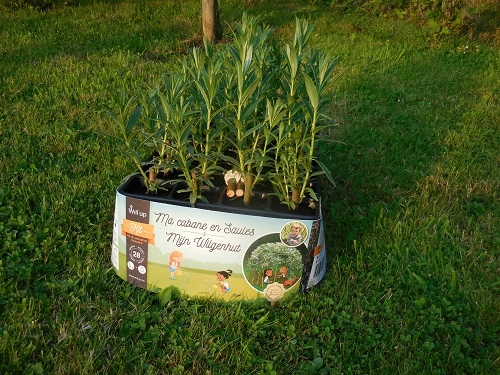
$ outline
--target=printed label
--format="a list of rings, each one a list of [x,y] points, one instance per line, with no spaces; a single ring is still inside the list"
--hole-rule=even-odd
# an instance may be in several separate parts
[[[124,269],[119,274],[134,285],[153,290],[159,290],[172,285],[189,295],[215,296],[227,299],[280,298],[291,290],[307,289],[319,282],[325,273],[326,259],[324,245],[324,237],[321,220],[292,220],[221,212],[130,198],[117,193],[115,218],[116,244],[114,239],[112,259],[116,269]]]
[[[129,197],[126,197],[126,213],[121,225],[121,235],[125,237],[125,244],[127,279],[130,282],[140,287],[144,288],[148,288],[148,244],[154,245],[155,234],[154,233],[154,226],[149,224],[150,214],[150,202]]]

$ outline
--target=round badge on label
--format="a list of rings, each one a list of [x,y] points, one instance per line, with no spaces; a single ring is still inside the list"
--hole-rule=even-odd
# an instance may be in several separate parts
[[[276,283],[269,284],[264,290],[264,295],[266,299],[270,302],[275,302],[282,298],[283,297],[285,293],[285,289],[283,285],[279,283],[275,282]]]
[[[141,263],[145,260],[145,253],[141,247],[137,246],[134,245],[129,248],[129,259],[136,263],[140,264]]]

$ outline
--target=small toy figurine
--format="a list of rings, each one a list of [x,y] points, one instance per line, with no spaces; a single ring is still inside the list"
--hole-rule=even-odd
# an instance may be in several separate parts
[[[225,172],[224,178],[227,186],[226,191],[226,195],[230,198],[235,196],[240,197],[244,195],[244,181],[240,173],[232,170]]]

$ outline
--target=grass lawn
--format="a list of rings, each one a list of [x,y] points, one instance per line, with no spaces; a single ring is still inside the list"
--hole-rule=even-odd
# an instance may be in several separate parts
[[[432,40],[424,27],[397,18],[372,16],[363,11],[344,11],[308,1],[251,1],[219,0],[226,37],[244,10],[277,28],[276,38],[292,37],[296,16],[306,17],[316,24],[311,43],[338,57],[337,79],[329,112],[333,123],[328,136],[337,142],[323,146],[320,157],[334,175],[336,186],[324,190],[323,204],[329,268],[322,284],[307,294],[296,294],[272,308],[265,300],[230,302],[175,296],[163,306],[157,295],[134,287],[116,275],[110,261],[115,188],[133,169],[124,157],[106,108],[117,109],[122,89],[131,94],[157,81],[161,74],[178,66],[178,58],[199,39],[199,1],[142,0],[95,2],[46,11],[0,9],[0,374],[387,374],[491,374],[500,372],[500,41],[473,35]],[[489,35],[498,35],[498,29],[488,29]]]

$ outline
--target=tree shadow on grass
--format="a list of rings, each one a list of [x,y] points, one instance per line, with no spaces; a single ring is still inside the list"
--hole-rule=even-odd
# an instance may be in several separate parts
[[[360,75],[343,86],[340,90],[332,106],[334,121],[340,126],[330,135],[335,139],[340,139],[343,143],[336,143],[323,150],[321,157],[330,168],[337,182],[337,187],[326,194],[323,206],[330,243],[341,253],[352,249],[354,240],[359,240],[368,231],[373,231],[375,221],[382,216],[396,217],[401,211],[401,207],[413,199],[418,183],[431,173],[447,150],[444,139],[450,130],[457,126],[468,107],[466,98],[473,99],[470,95],[479,94],[474,88],[481,85],[475,81],[481,66],[481,60],[472,56],[465,57],[445,51],[434,50],[406,53],[395,63],[376,62]],[[470,64],[463,63],[469,58]]]

